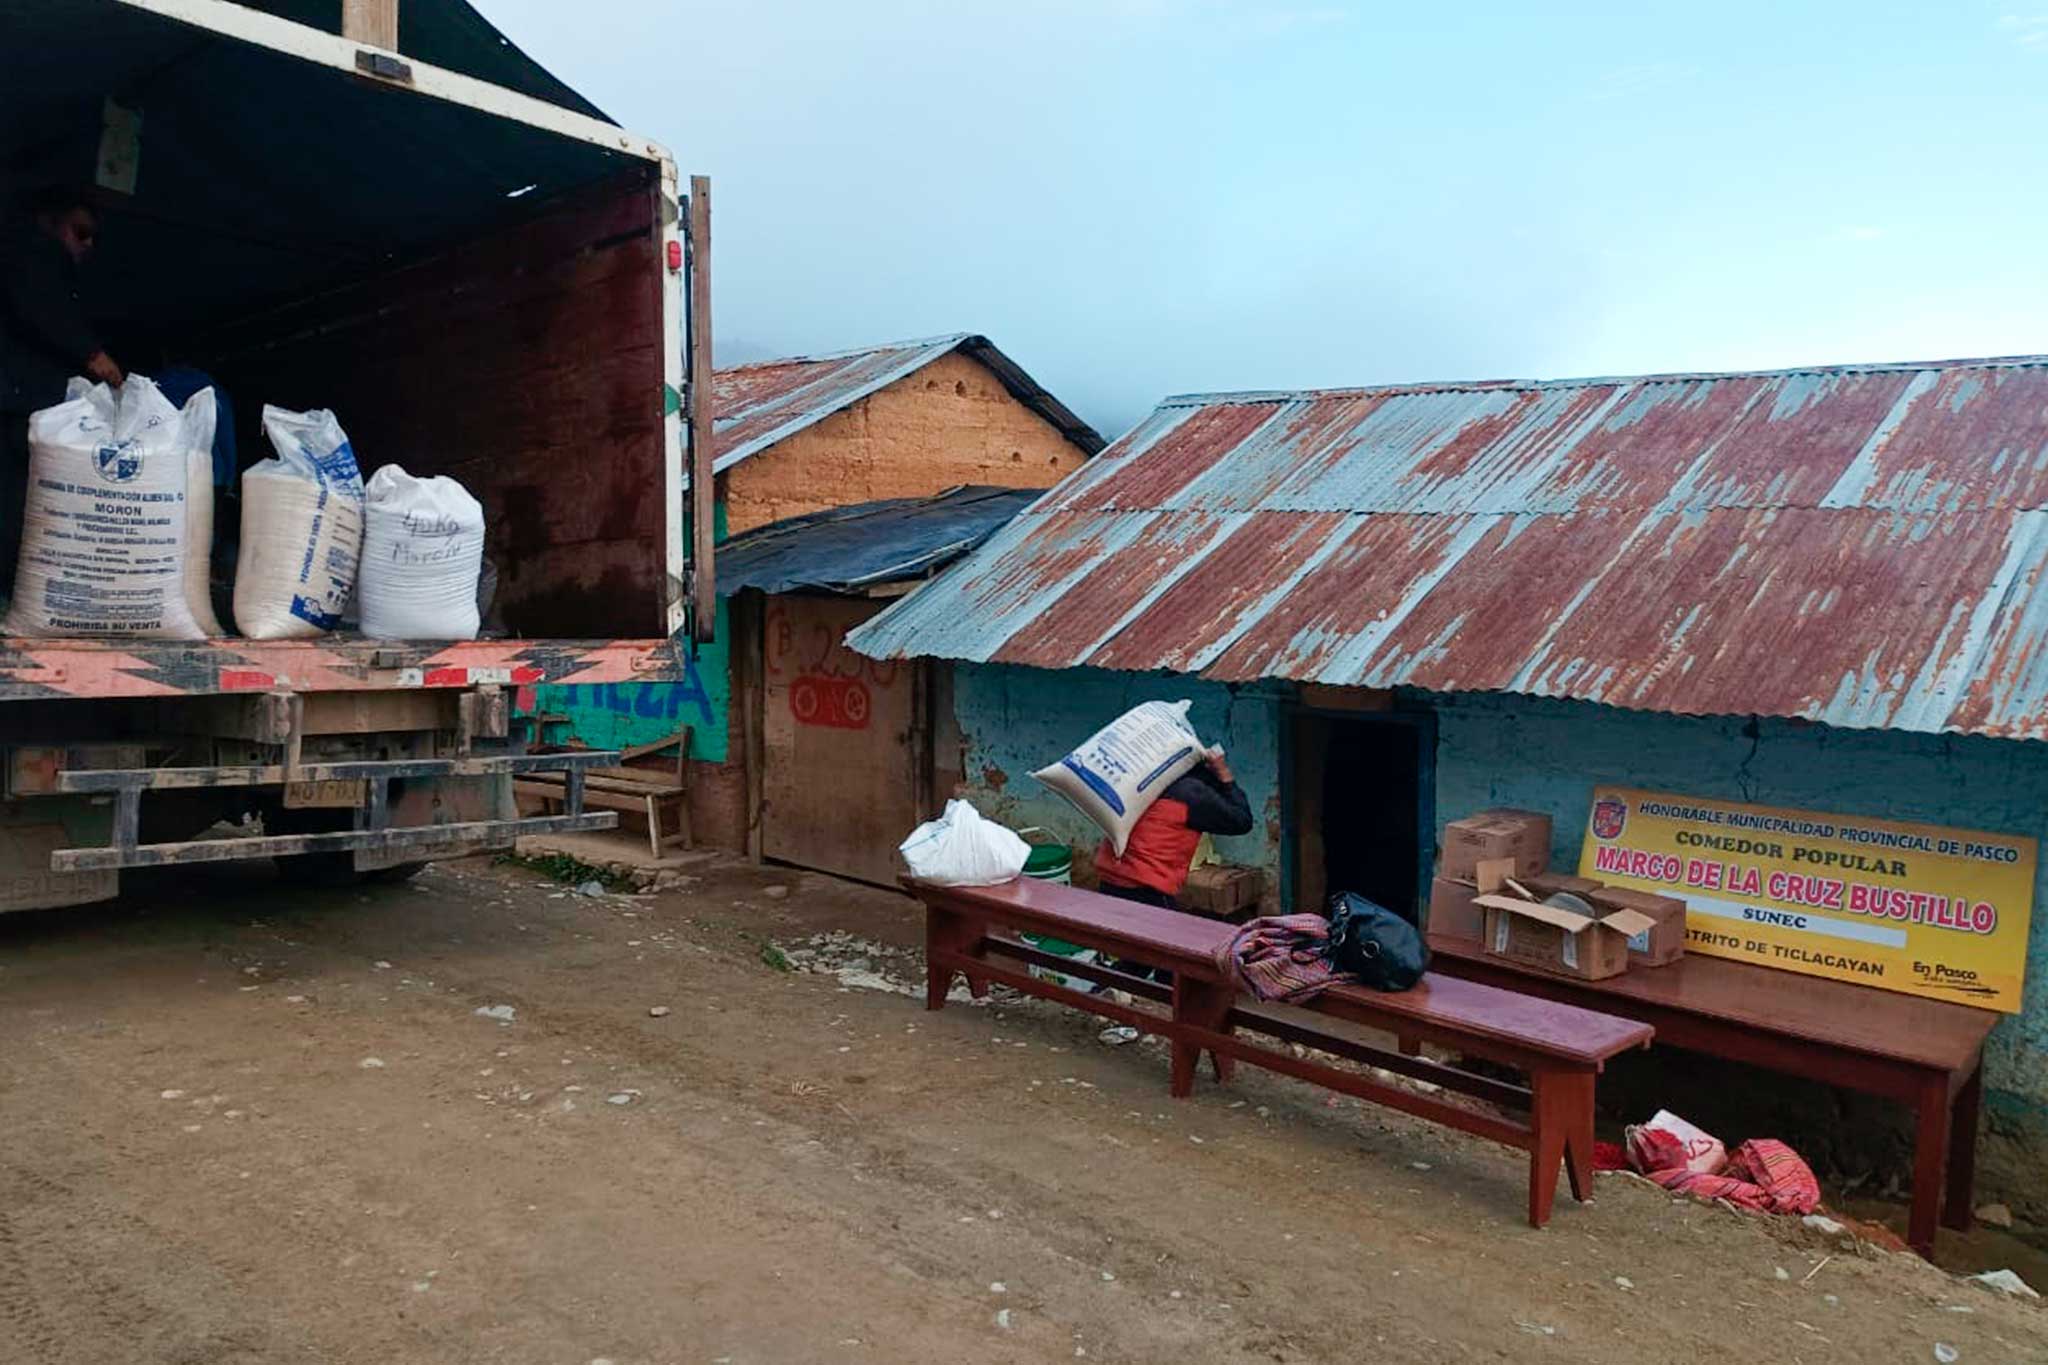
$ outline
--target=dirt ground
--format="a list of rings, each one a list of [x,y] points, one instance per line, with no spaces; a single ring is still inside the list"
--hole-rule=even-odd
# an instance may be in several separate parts
[[[1541,1233],[1523,1224],[1523,1157],[1256,1071],[1180,1104],[1167,1099],[1161,1050],[1099,1041],[1100,1025],[1034,1002],[927,1011],[879,984],[912,976],[916,916],[901,898],[786,871],[710,862],[692,886],[656,897],[580,896],[527,868],[476,862],[433,868],[415,883],[333,892],[291,891],[260,870],[160,882],[113,906],[0,919],[0,1355],[12,1363],[463,1362],[1157,1361],[1992,1362],[2048,1360],[2048,1309],[1995,1294],[1905,1257],[1843,1251],[1826,1238],[1680,1200],[1627,1177],[1602,1177],[1590,1207],[1568,1201]],[[834,976],[777,969],[840,929],[889,945]]]

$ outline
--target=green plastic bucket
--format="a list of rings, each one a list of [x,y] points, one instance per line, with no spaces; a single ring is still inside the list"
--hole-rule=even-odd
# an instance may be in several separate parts
[[[1072,884],[1072,848],[1061,843],[1033,843],[1023,870],[1023,876],[1063,885]],[[1092,951],[1059,939],[1033,934],[1020,934],[1023,940],[1042,951],[1059,956],[1093,962],[1095,957]],[[1071,988],[1083,990],[1092,989],[1092,982],[1033,966],[1032,974]],[[1026,835],[1044,832],[1025,830]]]
[[[1023,876],[1067,885],[1071,885],[1072,851],[1069,845],[1048,843],[1032,845],[1023,870]]]

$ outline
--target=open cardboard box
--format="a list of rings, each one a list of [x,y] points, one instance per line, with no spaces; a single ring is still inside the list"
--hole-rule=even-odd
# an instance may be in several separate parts
[[[1493,893],[1479,895],[1474,903],[1486,913],[1481,945],[1484,952],[1548,973],[1585,980],[1596,980],[1620,974],[1629,966],[1629,939],[1652,929],[1659,921],[1634,909],[1619,909],[1593,917],[1516,895]]]
[[[1630,939],[1629,954],[1631,967],[1665,966],[1682,958],[1686,952],[1687,903],[1679,897],[1605,885],[1598,881],[1562,873],[1548,872],[1534,876],[1516,879],[1520,889],[1527,891],[1532,899],[1544,899],[1561,892],[1576,895],[1604,914],[1620,910],[1632,910],[1651,917],[1654,926]]]
[[[1434,879],[1425,923],[1428,934],[1477,941],[1485,929],[1485,911],[1476,903],[1482,894],[1510,889],[1524,861],[1514,856],[1478,859],[1469,877],[1462,879],[1443,874]]]

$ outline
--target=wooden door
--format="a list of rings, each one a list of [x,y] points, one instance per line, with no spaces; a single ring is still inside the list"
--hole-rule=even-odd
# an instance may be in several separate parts
[[[918,822],[925,740],[917,664],[867,660],[844,647],[844,634],[876,613],[885,604],[869,600],[778,595],[766,602],[763,636],[763,709],[762,854],[768,858],[879,884],[893,884],[897,874],[896,848]]]

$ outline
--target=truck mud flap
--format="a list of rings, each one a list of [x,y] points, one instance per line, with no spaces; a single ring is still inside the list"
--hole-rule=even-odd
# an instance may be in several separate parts
[[[111,843],[102,847],[55,849],[49,857],[53,872],[87,872],[364,850],[425,859],[507,848],[525,835],[613,829],[619,821],[616,811],[588,812],[582,809],[587,769],[617,765],[621,755],[612,751],[577,751],[568,753],[250,766],[243,767],[74,770],[57,774],[59,792],[112,794],[115,804]],[[260,786],[342,781],[364,783],[365,801],[356,811],[354,829],[317,833],[222,838],[151,844],[139,843],[140,797],[147,790],[233,786]],[[557,771],[563,775],[562,814],[394,827],[388,824],[390,783],[407,778],[506,776]]]

